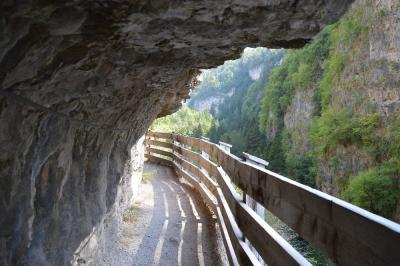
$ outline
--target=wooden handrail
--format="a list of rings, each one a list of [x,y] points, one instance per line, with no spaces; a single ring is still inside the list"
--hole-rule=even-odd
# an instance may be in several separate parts
[[[250,261],[254,263],[253,258],[246,255],[248,250],[241,247],[241,239],[231,239],[240,237],[232,231],[235,223],[268,265],[286,265],[307,264],[308,262],[268,225],[249,208],[243,202],[230,185],[231,181],[246,193],[274,214],[314,246],[340,265],[396,265],[400,263],[400,225],[324,193],[262,168],[252,165],[225,151],[217,145],[206,140],[175,134],[152,132],[148,135],[154,138],[163,138],[176,143],[169,143],[158,140],[147,140],[148,145],[172,148],[173,154],[155,151],[155,147],[150,147],[148,151],[166,156],[170,155],[174,168],[179,170],[179,174],[187,177],[187,171],[194,175],[215,198],[219,206],[213,207],[214,212],[221,212],[225,228],[232,243],[229,248],[225,243],[226,249],[234,249],[239,265]],[[218,165],[212,162],[202,155],[182,146],[181,144],[196,148],[207,153]],[[215,178],[217,182],[211,179],[207,172]],[[153,161],[158,160],[151,155]],[[235,262],[230,258],[231,264]]]
[[[173,154],[172,152],[164,150],[162,150],[152,147],[147,147],[147,152],[156,154],[172,158]]]
[[[147,145],[151,145],[160,147],[172,149],[173,148],[173,144],[171,143],[166,142],[158,140],[156,140],[146,139],[146,140],[145,144]]]
[[[173,140],[172,139],[173,134],[172,133],[164,132],[158,132],[150,131],[150,129],[147,133],[148,138],[149,137],[152,137],[165,139],[169,139]]]

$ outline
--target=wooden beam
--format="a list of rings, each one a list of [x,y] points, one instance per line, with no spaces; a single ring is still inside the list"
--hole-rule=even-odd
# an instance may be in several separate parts
[[[221,212],[230,238],[232,242],[232,245],[235,251],[239,264],[244,266],[251,265],[261,265],[248,246],[243,240],[243,235],[238,227],[234,217],[226,201],[220,188],[217,188],[217,197]]]
[[[172,166],[172,161],[150,154],[144,154],[144,157],[148,159],[148,160],[153,162],[156,163],[168,166]]]
[[[232,266],[238,266],[239,262],[237,258],[231,241],[229,235],[228,231],[223,218],[222,213],[220,209],[217,204],[216,213],[216,214],[218,221],[225,248],[229,263]]]
[[[234,250],[224,221],[222,215],[221,211],[218,205],[218,203],[213,201],[213,206],[212,208],[214,213],[217,217],[218,222],[222,237],[228,260],[230,265],[233,266],[238,266],[239,264]],[[190,174],[183,170],[181,166],[177,162],[173,162],[173,167],[175,171],[178,175],[183,176],[196,188],[202,188],[194,178],[190,176]],[[203,193],[205,193],[204,190]]]
[[[151,131],[149,130],[146,135],[149,137],[152,137],[166,139],[172,139],[172,133],[164,132],[157,132]]]
[[[245,236],[250,242],[268,265],[311,265],[308,261],[285,240],[247,205],[241,200],[239,194],[234,189],[228,177],[220,166],[218,168],[219,174],[217,178],[218,183],[229,206],[235,216],[239,227],[243,232]]]
[[[229,210],[225,209],[227,206],[221,210],[225,228],[228,232],[229,238],[232,242],[232,246],[235,251],[236,257],[240,265],[260,265],[254,255],[248,247],[243,241],[237,238],[242,236],[234,218]],[[207,194],[205,190],[199,182],[181,167],[185,168],[189,166],[191,168],[190,172],[196,172],[199,174],[200,169],[196,166],[179,157],[174,154],[174,167],[178,174],[185,177],[188,182],[199,191],[206,203],[214,207],[213,208],[214,213],[218,214],[218,210],[216,208],[216,203],[211,204],[212,200]],[[224,202],[223,195],[216,195],[219,199],[219,203]],[[214,187],[214,191],[219,188]]]
[[[213,172],[220,186],[224,196],[241,230],[246,230],[245,234],[252,243],[255,242],[255,247],[269,265],[310,265],[308,261],[299,253],[293,248],[269,226],[263,220],[256,216],[254,212],[243,203],[231,184],[230,183],[229,179],[223,171],[221,167],[218,167],[213,163],[209,161],[201,155],[177,145],[173,145],[175,151],[183,154],[190,159],[200,164],[210,172]],[[198,176],[205,173],[200,173],[200,169],[184,160],[178,157],[175,157],[184,167],[189,168],[191,172]],[[217,186],[214,182],[211,186]]]
[[[172,160],[173,154],[173,153],[169,151],[161,150],[156,148],[150,147],[146,147],[146,151],[149,152],[165,156],[170,157]]]
[[[186,160],[182,157],[175,154],[174,155],[174,160],[178,161],[183,167],[187,169],[191,172],[196,176],[200,178],[201,180],[212,194],[215,195],[217,183],[209,177],[209,175],[205,172],[195,165]],[[177,150],[177,146],[174,146],[174,150],[177,152],[186,150],[184,154],[184,156],[190,158],[188,159],[192,159],[197,156],[202,157],[201,155],[185,149],[183,148]],[[204,168],[203,160],[197,160],[199,161],[193,160],[196,162],[200,161],[200,166],[201,164]],[[204,160],[208,160],[206,159],[204,158]],[[210,172],[208,169],[206,170]]]
[[[180,167],[182,166],[177,163],[178,162],[173,162],[173,164],[174,168],[178,175],[183,176],[200,194],[205,202],[214,211],[212,212],[216,212],[215,208],[217,203],[216,200],[211,197],[207,191],[200,182],[199,182],[189,173]]]
[[[213,176],[217,175],[218,173],[216,170],[217,165],[206,158],[202,155],[200,154],[185,148],[179,145],[175,144],[174,143],[173,148],[177,153],[178,153],[201,166],[205,169]],[[218,185],[215,183],[214,181],[214,185]]]
[[[145,144],[150,145],[161,147],[172,149],[173,148],[173,144],[171,143],[166,142],[157,140],[146,139]]]

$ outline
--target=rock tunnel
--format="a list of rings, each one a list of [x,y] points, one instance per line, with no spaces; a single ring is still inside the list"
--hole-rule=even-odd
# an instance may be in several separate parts
[[[137,181],[143,166],[143,136],[151,122],[156,118],[175,112],[189,95],[200,69],[212,68],[222,64],[225,60],[237,58],[245,47],[296,48],[304,46],[325,26],[337,20],[351,4],[350,0],[225,1],[129,1],[125,0],[73,1],[3,1],[0,5],[0,246],[0,265],[63,265],[78,264],[77,259],[102,254],[102,243],[106,240],[103,229],[114,224],[136,191]]]

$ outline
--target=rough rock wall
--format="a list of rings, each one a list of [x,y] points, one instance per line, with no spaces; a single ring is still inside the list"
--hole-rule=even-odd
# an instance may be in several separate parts
[[[306,136],[308,135],[310,128],[311,121],[314,108],[314,104],[313,99],[315,92],[313,88],[308,89],[304,89],[296,90],[289,106],[284,116],[284,123],[285,127],[291,134],[290,143],[292,147],[292,150],[296,155],[301,156],[303,155],[310,149],[309,140]]]
[[[234,95],[236,90],[238,90],[234,87],[233,87],[226,93],[225,94],[217,92],[213,95],[209,97],[202,99],[194,101],[191,101],[195,99],[191,98],[191,100],[188,105],[193,107],[192,108],[198,111],[203,111],[205,110],[210,111],[213,106],[214,106],[216,112],[218,112],[218,107],[222,104],[225,99]]]
[[[337,19],[352,1],[314,0],[288,1],[211,1],[130,1],[126,0],[60,1],[23,0],[19,1],[2,1],[0,5],[0,224],[0,265],[51,265],[84,264],[97,252],[101,255],[101,243],[104,239],[103,229],[108,225],[107,221],[118,219],[118,211],[128,204],[135,178],[140,174],[142,151],[141,137],[153,119],[175,111],[187,96],[198,69],[213,67],[239,55],[245,46],[301,47],[325,25]]]
[[[350,51],[346,44],[338,43],[338,49],[346,58],[346,64],[340,74],[339,81],[332,86],[329,107],[336,111],[345,109],[351,111],[354,116],[360,116],[373,112],[381,114],[383,122],[400,116],[400,2],[395,0],[359,0],[354,5],[354,10],[360,10],[361,18],[367,30],[353,43]],[[319,189],[330,194],[337,196],[341,194],[349,177],[357,175],[373,166],[374,162],[365,147],[357,147],[357,145],[337,145],[332,153],[325,158],[319,158],[317,178]],[[303,155],[310,151],[309,142],[309,132],[313,117],[314,105],[312,96],[319,90],[319,83],[309,88],[298,88],[294,93],[284,118],[285,128],[291,133],[290,145],[296,155]],[[400,205],[394,218],[398,220],[400,216]]]
[[[203,111],[205,110],[210,111],[212,106],[216,106],[220,105],[223,101],[224,100],[224,96],[222,95],[218,95],[214,96],[205,98],[207,99],[202,99],[191,104],[193,109],[197,110],[198,111]]]
[[[97,241],[102,241],[101,234],[104,226],[115,224],[119,214],[128,203],[132,195],[132,182],[139,180],[143,157],[142,138],[134,132],[117,132],[102,130],[67,121],[63,118],[36,110],[2,98],[0,102],[1,154],[1,180],[0,193],[2,198],[1,205],[1,265],[64,265],[72,263],[73,259],[80,259],[81,252],[92,255],[97,249]],[[105,219],[111,223],[104,223]]]
[[[372,111],[381,114],[383,121],[399,117],[400,111],[400,2],[395,0],[374,0],[370,1],[358,1],[364,5],[363,14],[368,20],[368,30],[356,44],[357,49],[346,53],[351,58],[340,75],[340,80],[337,85],[332,87],[332,96],[330,106],[335,110],[345,109],[350,110],[356,115],[364,115]],[[320,186],[323,191],[336,195],[342,193],[343,183],[347,181],[348,176],[352,176],[368,169],[374,162],[365,149],[354,146],[343,147],[339,145],[331,156],[335,160],[321,160],[319,167]]]

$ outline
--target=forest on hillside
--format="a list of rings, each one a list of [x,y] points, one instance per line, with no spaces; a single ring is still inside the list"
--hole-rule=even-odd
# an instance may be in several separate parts
[[[210,113],[206,110],[202,111],[197,111],[188,107],[185,104],[179,111],[171,115],[157,119],[153,123],[150,127],[150,130],[162,132],[171,132],[180,133],[188,135],[195,137],[199,137],[204,136],[208,133],[212,125],[213,118]]]
[[[269,161],[269,169],[307,185],[344,199],[366,209],[396,221],[400,221],[400,103],[396,96],[400,89],[400,62],[388,57],[374,57],[370,51],[369,40],[376,37],[377,32],[382,32],[382,26],[393,14],[383,9],[373,9],[367,5],[359,5],[338,22],[325,28],[315,40],[302,49],[292,50],[269,50],[264,48],[246,49],[240,59],[227,62],[218,68],[204,71],[200,77],[200,83],[186,106],[178,112],[154,123],[154,128],[164,131],[175,131],[197,136],[208,136],[213,142],[224,141],[233,145],[232,152],[239,156],[245,151]],[[379,47],[385,52],[386,47]],[[384,98],[379,93],[386,93]]]

